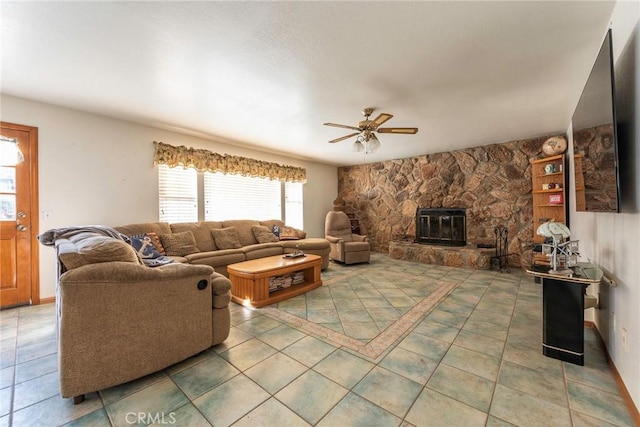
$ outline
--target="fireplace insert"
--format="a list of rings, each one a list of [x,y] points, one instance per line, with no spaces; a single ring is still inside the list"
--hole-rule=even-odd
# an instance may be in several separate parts
[[[418,208],[416,212],[416,243],[454,246],[466,246],[466,214],[465,209],[427,208]]]

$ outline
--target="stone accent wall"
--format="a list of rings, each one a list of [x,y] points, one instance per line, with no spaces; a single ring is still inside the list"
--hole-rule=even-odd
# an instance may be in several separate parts
[[[613,212],[617,211],[617,178],[615,162],[616,158],[612,124],[608,124],[580,130],[574,133],[574,152],[582,154],[582,162],[583,179],[585,190],[586,211]]]
[[[338,199],[344,199],[344,211],[355,215],[364,231],[370,238],[374,250],[388,253],[390,241],[415,239],[415,215],[417,207],[438,208],[466,208],[467,240],[469,245],[495,241],[494,228],[500,225],[508,227],[509,233],[508,249],[510,253],[520,253],[522,244],[532,242],[533,235],[532,214],[531,174],[530,159],[541,157],[541,147],[547,137],[501,143],[455,151],[361,165],[338,168]],[[518,257],[510,257],[513,263],[519,265]]]

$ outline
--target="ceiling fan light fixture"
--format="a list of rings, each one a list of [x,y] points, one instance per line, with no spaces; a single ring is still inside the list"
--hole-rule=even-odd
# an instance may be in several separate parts
[[[366,153],[369,154],[374,152],[381,146],[380,142],[376,136],[376,135],[372,133],[368,139],[366,143]]]
[[[361,111],[365,119],[359,122],[357,126],[351,126],[327,122],[323,124],[329,126],[350,129],[357,131],[348,135],[334,139],[329,141],[329,143],[335,143],[352,137],[358,135],[353,147],[353,151],[358,152],[365,151],[365,154],[373,153],[381,146],[380,142],[374,132],[383,133],[412,134],[418,133],[418,128],[393,128],[387,127],[379,129],[379,125],[383,124],[394,116],[388,113],[381,113],[373,120],[368,119],[375,109],[371,108],[366,108]]]

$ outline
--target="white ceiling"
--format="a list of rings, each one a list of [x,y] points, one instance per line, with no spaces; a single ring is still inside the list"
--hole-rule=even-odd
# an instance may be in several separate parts
[[[0,17],[2,62],[1,87],[2,93],[207,137],[329,164],[345,165],[392,159],[565,132],[606,31],[614,3],[585,1],[525,2],[395,2],[15,2],[2,0]],[[348,134],[349,130],[323,126],[324,121],[353,125],[362,119],[360,109],[371,106],[396,116],[383,126],[420,127],[417,135],[380,135],[382,147],[370,156],[352,152],[353,138],[333,145],[326,141]]]

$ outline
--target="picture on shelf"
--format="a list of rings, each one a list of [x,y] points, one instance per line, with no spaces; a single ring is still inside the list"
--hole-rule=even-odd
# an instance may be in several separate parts
[[[563,199],[562,194],[552,194],[550,195],[549,196],[549,204],[561,204],[563,203]]]

